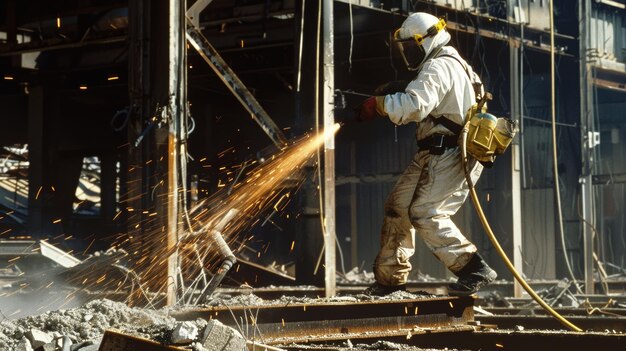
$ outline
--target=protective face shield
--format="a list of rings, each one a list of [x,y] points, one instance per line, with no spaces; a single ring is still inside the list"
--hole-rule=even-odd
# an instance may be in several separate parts
[[[430,14],[422,13],[417,13],[410,16],[394,34],[394,40],[398,47],[402,57],[409,70],[418,70],[421,65],[428,55],[432,52],[434,48],[444,46],[449,40],[449,36],[444,30],[445,36],[438,35],[446,26],[446,22],[442,19],[438,19]]]

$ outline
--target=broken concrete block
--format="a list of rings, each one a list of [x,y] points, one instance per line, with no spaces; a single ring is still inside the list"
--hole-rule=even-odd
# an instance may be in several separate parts
[[[58,348],[57,342],[55,341],[48,343],[37,349],[37,351],[56,351]]]
[[[93,314],[87,314],[83,316],[83,321],[85,322],[89,322],[92,318],[93,320]]]
[[[202,346],[209,351],[238,351],[247,350],[246,339],[236,330],[228,326],[227,326],[216,320],[210,320],[204,330],[202,338]]]
[[[194,341],[198,335],[198,329],[194,323],[189,321],[185,321],[177,324],[172,333],[171,340],[172,344],[188,344]]]
[[[36,349],[49,343],[53,341],[53,336],[47,333],[34,328],[29,330],[26,334],[26,336],[29,340],[33,349]]]
[[[26,337],[22,337],[15,349],[17,351],[33,351],[33,349],[31,345],[31,343]]]

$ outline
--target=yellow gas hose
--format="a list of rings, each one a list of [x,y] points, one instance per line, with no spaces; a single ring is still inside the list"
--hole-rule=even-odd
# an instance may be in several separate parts
[[[540,305],[562,324],[573,331],[582,332],[580,328],[570,322],[553,309],[537,295],[535,291],[530,287],[520,274],[516,270],[499,243],[488,222],[481,206],[473,183],[472,183],[468,168],[467,167],[467,147],[466,147],[468,132],[468,126],[466,125],[463,129],[461,137],[462,137],[462,143],[461,143],[463,166],[466,179],[474,206],[485,230],[490,240],[509,270],[515,278],[535,301]]]

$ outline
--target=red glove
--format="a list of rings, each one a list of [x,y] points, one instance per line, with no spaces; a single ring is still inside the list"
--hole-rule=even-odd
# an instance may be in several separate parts
[[[384,96],[372,96],[363,101],[357,110],[356,118],[359,122],[363,122],[372,120],[378,117],[382,117],[384,116],[380,111],[384,110],[382,107]]]

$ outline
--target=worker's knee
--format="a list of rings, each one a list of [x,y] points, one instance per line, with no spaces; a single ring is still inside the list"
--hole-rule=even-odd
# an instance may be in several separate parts
[[[400,205],[396,202],[391,199],[389,199],[385,202],[384,209],[384,213],[386,217],[396,218],[409,216],[408,215],[408,208]]]
[[[443,213],[439,213],[436,208],[420,206],[411,206],[409,209],[409,217],[413,226],[417,229],[423,228],[424,229],[432,228],[433,226],[438,227],[440,222],[450,220],[450,215]]]

